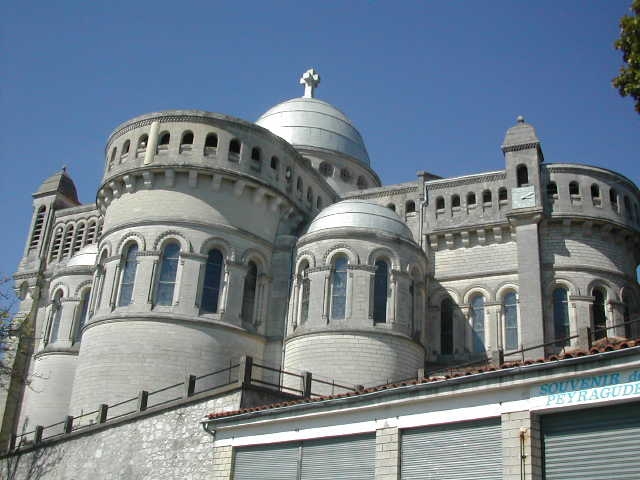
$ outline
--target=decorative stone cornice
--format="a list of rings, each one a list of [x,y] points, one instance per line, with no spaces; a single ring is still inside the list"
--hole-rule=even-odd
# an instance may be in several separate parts
[[[504,182],[506,179],[506,174],[503,170],[498,172],[494,172],[478,175],[465,176],[452,179],[434,180],[426,182],[425,184],[427,191],[434,191],[446,189],[450,189],[462,186],[477,184],[493,183]]]
[[[503,152],[503,153],[519,151],[537,148],[540,146],[540,142],[529,142],[531,143],[527,143],[515,145],[503,145],[501,148]]]

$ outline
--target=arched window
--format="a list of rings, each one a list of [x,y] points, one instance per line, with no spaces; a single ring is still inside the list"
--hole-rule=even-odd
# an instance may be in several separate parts
[[[518,315],[517,296],[515,292],[511,291],[506,294],[503,299],[504,324],[505,332],[505,349],[510,350],[514,350],[518,348]]]
[[[631,218],[633,213],[629,197],[625,194],[623,198],[625,211],[625,216],[630,219]]]
[[[387,203],[387,208],[388,208],[393,211],[395,212],[396,211],[396,207],[395,204],[391,203],[389,203],[388,205]]]
[[[453,301],[449,298],[447,298],[442,301],[440,308],[440,347],[442,355],[449,355],[453,354]]]
[[[299,270],[301,278],[301,292],[299,322],[301,324],[305,323],[308,319],[309,308],[310,286],[310,280],[308,276],[308,272],[309,266],[308,262],[304,261],[301,265]]]
[[[346,314],[347,273],[348,258],[343,255],[337,255],[333,261],[331,279],[331,314],[330,319],[335,320],[344,319]]]
[[[85,288],[82,293],[78,310],[78,315],[76,321],[75,328],[73,336],[73,343],[77,343],[81,341],[82,330],[85,326],[88,314],[89,308],[90,288]]]
[[[302,194],[303,188],[303,181],[301,177],[298,177],[296,185],[296,189],[299,194]]]
[[[243,298],[241,314],[244,321],[248,323],[253,323],[254,319],[255,298],[256,294],[257,280],[258,271],[257,266],[254,261],[249,261],[245,278],[243,292]]]
[[[71,250],[73,242],[74,234],[74,225],[69,225],[65,231],[64,240],[62,251],[62,259],[71,255]]]
[[[556,182],[552,181],[547,184],[547,193],[548,197],[553,198],[557,198],[558,196],[558,188]]]
[[[308,187],[307,192],[306,198],[309,203],[312,203],[313,195],[313,191],[311,187]]]
[[[499,202],[505,202],[508,200],[508,196],[507,189],[503,187],[501,187],[498,192],[498,198]]]
[[[160,134],[158,144],[158,150],[167,150],[170,142],[170,133],[168,132],[164,132]]]
[[[573,181],[569,183],[569,191],[570,195],[580,195],[580,190],[578,182],[574,181]]]
[[[31,238],[29,248],[32,249],[36,248],[38,246],[42,233],[45,218],[46,210],[46,206],[41,206],[38,210],[34,224]]]
[[[57,341],[59,337],[62,309],[62,303],[63,291],[59,289],[55,294],[52,301],[50,323],[48,339],[47,343],[53,343]]]
[[[436,198],[436,209],[439,210],[444,210],[445,208],[445,201],[444,197],[440,196]]]
[[[327,162],[322,161],[319,166],[319,170],[322,175],[326,177],[328,177],[332,176],[334,170],[332,165]]]
[[[210,133],[206,135],[204,150],[204,154],[207,155],[214,153],[215,153],[216,150],[218,145],[218,138],[217,134],[213,133]]]
[[[492,202],[492,194],[491,190],[484,190],[483,193],[483,202],[486,206],[486,204],[491,204]]]
[[[456,194],[453,194],[451,198],[451,202],[452,208],[459,208],[460,206],[460,196]]]
[[[105,267],[107,256],[107,250],[104,250],[101,255],[97,268],[96,276],[97,290],[96,289],[97,294],[96,298],[92,307],[92,312],[99,309],[102,303],[102,297],[104,289],[105,273]]]
[[[118,306],[126,306],[132,303],[134,285],[137,267],[138,244],[132,243],[128,248],[125,255],[122,270],[120,289],[118,304]]]
[[[591,195],[593,202],[594,205],[600,205],[600,201],[601,199],[600,194],[600,190],[599,185],[595,183],[591,185],[590,190]]]
[[[95,243],[96,239],[96,224],[95,220],[91,220],[88,225],[87,233],[86,242],[87,245]]]
[[[194,136],[193,132],[189,131],[185,131],[182,135],[181,141],[181,145],[183,146],[188,145],[192,145],[194,142]]]
[[[570,326],[568,302],[568,292],[566,288],[558,287],[553,292],[553,311],[554,333],[555,339],[565,339],[570,336]],[[569,345],[570,341],[568,339],[555,344],[559,346]]]
[[[85,223],[80,221],[76,229],[75,236],[72,249],[72,253],[76,254],[75,253],[81,249],[84,241]]]
[[[115,163],[116,156],[117,150],[115,146],[112,150],[108,165],[108,170],[111,170],[113,167]]]
[[[260,162],[261,160],[261,152],[260,148],[256,147],[255,146],[252,150],[251,155],[251,159],[257,162]]]
[[[405,203],[405,213],[413,213],[417,210],[416,209],[415,201],[411,200],[410,200]]]
[[[278,157],[274,156],[271,157],[270,165],[272,169],[277,170],[279,166],[279,161]]]
[[[321,210],[323,206],[323,204],[322,200],[320,196],[319,195],[316,199],[316,208],[319,210]]]
[[[127,158],[130,148],[130,140],[126,140],[124,144],[123,145],[120,157],[121,161]]]
[[[374,322],[385,323],[387,316],[387,308],[389,267],[387,262],[383,260],[377,260],[375,263],[374,288],[373,315]]]
[[[606,328],[607,324],[606,309],[606,293],[600,288],[593,289],[592,296],[594,297],[593,310],[593,323],[594,335],[596,339],[607,337],[607,332]]]
[[[351,172],[346,168],[342,168],[340,172],[340,176],[343,181],[346,182],[350,182],[352,178]]]
[[[223,268],[223,257],[221,252],[216,249],[211,249],[208,253],[203,285],[201,305],[202,311],[208,313],[217,313],[221,286],[221,279]]]
[[[180,250],[180,245],[174,242],[170,242],[164,247],[161,256],[160,265],[156,287],[155,303],[158,305],[172,305],[173,301]]]
[[[364,189],[368,188],[368,184],[364,177],[362,176],[358,176],[357,181],[357,185],[358,189]]]
[[[230,141],[229,148],[229,153],[239,155],[241,150],[241,144],[239,140],[237,139],[233,139]]]
[[[631,338],[632,334],[631,316],[632,302],[631,297],[626,290],[622,293],[623,312],[623,316],[625,337]]]
[[[474,192],[469,192],[467,195],[467,205],[470,206],[475,206],[476,204],[476,196]]]
[[[61,226],[56,228],[53,239],[50,258],[52,260],[56,260],[59,255],[62,242],[63,234],[63,227]]]
[[[472,323],[473,347],[473,352],[477,353],[481,353],[485,352],[485,300],[483,295],[476,295],[472,297],[470,304],[470,311]]]
[[[146,151],[146,149],[148,142],[148,134],[144,134],[139,137],[137,144],[136,153],[136,155],[140,155],[142,153]]]
[[[517,186],[519,187],[526,186],[529,184],[528,175],[528,170],[526,165],[521,164],[517,166],[516,172],[517,178]]]
[[[614,211],[618,212],[618,195],[616,190],[614,189],[610,189],[609,194],[611,206]]]

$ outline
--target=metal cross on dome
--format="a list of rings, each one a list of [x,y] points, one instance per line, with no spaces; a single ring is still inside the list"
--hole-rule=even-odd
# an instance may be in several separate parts
[[[305,71],[300,79],[299,83],[305,85],[304,98],[314,98],[314,91],[320,83],[320,75],[312,68]]]

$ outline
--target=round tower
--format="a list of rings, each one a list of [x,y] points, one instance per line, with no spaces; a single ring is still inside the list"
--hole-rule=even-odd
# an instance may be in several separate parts
[[[183,381],[186,374],[203,375],[229,366],[230,361],[246,354],[276,366],[280,357],[280,345],[271,346],[267,338],[283,337],[285,311],[279,299],[287,296],[286,288],[272,285],[273,271],[290,268],[291,237],[301,223],[335,200],[335,193],[293,147],[267,130],[236,118],[202,111],[182,110],[147,114],[119,125],[109,138],[106,148],[106,168],[96,203],[104,217],[90,316],[85,329],[71,400],[71,414],[96,409],[99,403],[114,403],[135,396],[139,390],[153,390]],[[214,376],[196,383],[197,392],[222,381]],[[176,397],[176,390],[154,396],[154,401]]]
[[[390,209],[371,202],[359,200],[345,200],[328,207],[317,216],[297,244],[294,284],[290,305],[284,362],[284,370],[309,371],[318,376],[354,384],[373,385],[415,376],[424,363],[424,308],[426,296],[425,276],[427,261],[424,253],[415,242],[406,224]],[[324,393],[332,389],[315,386],[314,393]]]

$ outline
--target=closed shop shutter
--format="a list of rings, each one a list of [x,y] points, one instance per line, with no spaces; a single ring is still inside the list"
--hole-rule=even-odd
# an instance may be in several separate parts
[[[233,475],[233,480],[297,480],[298,460],[299,443],[286,443],[284,444],[266,445],[238,448],[235,453]]]
[[[609,406],[541,416],[545,478],[549,480],[564,479],[579,479],[583,480],[611,478],[617,480],[637,480],[640,476],[640,401],[616,406]]]
[[[375,434],[326,439],[303,442],[302,455],[302,470],[301,480],[317,480],[336,479],[365,480],[374,479],[375,473]]]
[[[480,479],[487,480],[502,479],[502,446],[500,418],[479,421],[463,422],[437,426],[403,430],[401,434],[401,480],[459,480]]]

